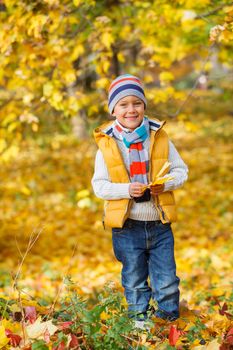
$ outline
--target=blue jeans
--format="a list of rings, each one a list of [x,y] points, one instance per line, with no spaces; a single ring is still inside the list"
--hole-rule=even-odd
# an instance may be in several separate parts
[[[143,319],[147,318],[147,312],[149,308],[149,302],[152,297],[158,304],[158,309],[154,315],[163,319],[174,320],[179,317],[179,279],[176,275],[176,266],[174,256],[174,239],[170,224],[164,224],[159,221],[140,221],[127,219],[123,228],[113,228],[112,233],[113,249],[116,257],[122,264],[122,283],[128,305],[129,317],[135,317],[139,319]],[[149,276],[150,284],[147,281]]]

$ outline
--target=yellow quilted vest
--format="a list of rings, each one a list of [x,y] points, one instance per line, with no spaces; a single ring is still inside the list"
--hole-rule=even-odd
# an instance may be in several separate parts
[[[102,153],[112,182],[121,183],[129,183],[130,181],[121,153],[116,142],[113,137],[107,135],[102,131],[113,122],[108,122],[94,130],[94,136],[97,144]],[[166,161],[168,161],[169,149],[169,142],[167,134],[162,128],[165,123],[153,118],[148,118],[161,124],[160,128],[156,131],[151,130],[150,137],[150,147],[149,178],[149,182],[153,181],[161,168]],[[133,199],[122,199],[118,200],[109,200],[104,202],[104,225],[111,227],[121,228],[128,217]],[[164,223],[177,221],[176,207],[173,191],[167,191],[155,197],[155,202],[160,214],[160,220]]]

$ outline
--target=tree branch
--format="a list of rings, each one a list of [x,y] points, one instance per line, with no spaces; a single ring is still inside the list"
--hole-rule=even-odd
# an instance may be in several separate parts
[[[214,14],[223,8],[229,6],[233,5],[233,2],[232,2],[228,4],[223,4],[210,11],[203,14],[200,14],[194,17],[196,18],[193,19],[202,19],[203,17],[207,17],[212,15]]]

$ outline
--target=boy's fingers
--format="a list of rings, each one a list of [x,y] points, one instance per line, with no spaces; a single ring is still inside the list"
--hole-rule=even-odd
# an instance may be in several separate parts
[[[164,185],[163,184],[161,185],[155,185],[150,187],[151,191],[152,196],[153,195],[157,195],[162,193],[164,189]]]

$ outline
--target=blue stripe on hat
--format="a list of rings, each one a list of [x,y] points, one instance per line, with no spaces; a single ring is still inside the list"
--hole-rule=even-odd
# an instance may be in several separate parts
[[[143,94],[145,96],[143,89],[139,86],[138,86],[135,84],[126,84],[124,85],[123,85],[118,88],[112,93],[110,97],[109,102],[108,104],[110,105],[115,96],[119,93],[125,90],[131,89],[136,90]]]

